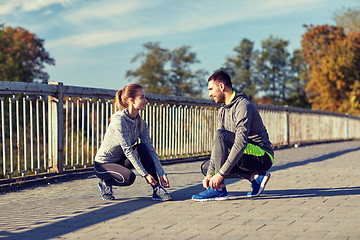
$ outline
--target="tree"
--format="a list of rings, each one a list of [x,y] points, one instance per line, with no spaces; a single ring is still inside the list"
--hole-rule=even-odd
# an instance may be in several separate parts
[[[38,79],[45,83],[49,80],[49,75],[43,71],[44,67],[44,64],[55,65],[55,60],[49,56],[48,52],[46,52],[43,46],[43,40],[36,37],[36,35],[22,28],[18,27],[14,28],[2,25],[0,28],[0,80],[5,81],[11,81],[32,82]]]
[[[262,41],[262,49],[255,58],[256,77],[260,84],[261,91],[266,95],[264,96],[271,99],[275,102],[272,103],[280,103],[286,99],[287,95],[287,86],[289,82],[289,59],[290,55],[286,49],[289,43],[289,42],[281,39],[270,36],[268,39]]]
[[[196,59],[196,54],[190,51],[190,46],[183,46],[173,50],[171,53],[171,67],[169,71],[169,76],[170,82],[173,86],[172,91],[174,95],[181,96],[189,96],[196,97],[201,96],[202,88],[205,86],[204,77],[207,73],[203,70],[192,71],[190,68],[192,64],[199,63],[200,61]]]
[[[233,49],[236,54],[234,57],[228,57],[226,62],[224,65],[224,70],[229,73],[232,78],[233,87],[238,90],[244,92],[250,96],[254,96],[258,93],[256,78],[254,78],[254,53],[253,49],[254,43],[249,40],[245,38],[240,42],[240,44]]]
[[[285,102],[287,105],[305,108],[309,108],[310,106],[305,90],[307,82],[307,65],[302,54],[301,50],[293,50],[293,53],[290,59],[290,63],[291,75],[289,87],[289,97]]]
[[[360,115],[359,103],[360,99],[360,44],[360,33],[351,32],[349,35],[345,35],[343,28],[334,26],[323,25],[315,26],[306,26],[307,31],[302,37],[302,52],[309,65],[308,69],[309,81],[306,87],[306,91],[313,109],[324,110],[345,113]]]
[[[168,73],[165,69],[165,65],[170,59],[170,53],[168,49],[161,48],[158,43],[153,43],[149,42],[144,44],[143,46],[147,51],[147,53],[140,53],[135,55],[131,61],[132,63],[142,59],[140,67],[134,71],[128,70],[126,74],[126,78],[133,77],[139,79],[138,82],[143,85],[147,92],[154,93],[164,94],[168,94],[171,90],[170,82],[166,80]]]
[[[205,84],[204,81],[204,77],[207,73],[203,70],[199,70],[195,71],[191,70],[191,65],[199,62],[196,58],[196,54],[190,51],[190,46],[184,46],[171,50],[165,48],[161,48],[159,43],[154,43],[150,42],[143,45],[146,51],[135,55],[131,62],[141,61],[140,67],[133,71],[128,70],[126,74],[127,78],[133,77],[137,79],[138,83],[145,87],[147,92],[154,93],[171,95],[197,97],[201,96],[202,88]]]
[[[347,34],[351,32],[360,32],[360,8],[348,8],[342,7],[342,9],[335,12],[333,18],[333,19],[338,27],[342,27],[343,28],[345,33]]]
[[[287,51],[288,41],[270,36],[270,37],[262,42],[262,47],[261,51],[254,49],[254,43],[246,38],[242,39],[239,45],[234,48],[236,55],[228,58],[222,69],[228,72],[232,77],[233,84],[234,88],[244,92],[248,95],[253,97],[253,101],[262,104],[283,104],[301,107],[309,107],[309,103],[305,92],[307,64],[305,62],[300,50],[295,50],[292,55]]]

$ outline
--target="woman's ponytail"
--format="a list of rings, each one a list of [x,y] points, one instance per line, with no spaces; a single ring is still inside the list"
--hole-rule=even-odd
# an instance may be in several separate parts
[[[118,110],[122,110],[126,108],[126,107],[123,102],[122,99],[122,95],[123,89],[119,89],[121,90],[118,90],[115,96],[115,99],[116,107]]]

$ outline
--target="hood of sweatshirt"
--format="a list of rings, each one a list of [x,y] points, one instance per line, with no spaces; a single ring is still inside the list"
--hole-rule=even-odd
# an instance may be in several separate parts
[[[233,105],[242,100],[245,99],[249,100],[249,99],[245,93],[241,93],[235,92],[235,95],[233,99],[227,105],[223,105],[220,109],[219,114],[220,119],[223,119],[226,111],[227,110],[233,107]],[[217,123],[219,124],[220,128],[223,128],[223,123],[221,122]]]
[[[246,94],[245,93],[241,93],[235,92],[235,95],[233,99],[228,104],[223,106],[225,108],[230,108],[238,101],[242,99],[245,99],[250,100]]]

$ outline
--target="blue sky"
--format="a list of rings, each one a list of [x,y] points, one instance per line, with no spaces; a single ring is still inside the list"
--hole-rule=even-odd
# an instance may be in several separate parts
[[[225,1],[203,0],[91,0],[0,0],[0,22],[13,27],[19,26],[33,33],[45,41],[45,48],[56,61],[56,66],[45,67],[50,76],[50,81],[61,82],[67,85],[113,89],[118,89],[133,81],[124,78],[126,71],[136,69],[140,63],[131,63],[131,58],[144,50],[142,45],[147,42],[160,42],[161,47],[172,49],[186,45],[191,47],[191,51],[195,52],[200,63],[193,66],[194,69],[203,69],[211,73],[222,66],[225,62],[227,57],[234,55],[233,48],[237,46],[243,38],[247,38],[255,43],[255,49],[260,49],[261,41],[267,39],[270,35],[290,41],[289,51],[300,47],[301,36],[305,31],[302,25],[307,24],[319,25],[324,24],[334,24],[333,17],[334,12],[342,7],[360,7],[359,0],[231,0]]]

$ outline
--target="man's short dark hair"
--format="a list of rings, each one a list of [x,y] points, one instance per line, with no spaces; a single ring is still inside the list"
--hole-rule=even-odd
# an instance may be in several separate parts
[[[226,86],[232,88],[232,84],[230,76],[225,72],[221,70],[215,72],[208,78],[208,82],[213,81],[217,81],[221,82]]]

